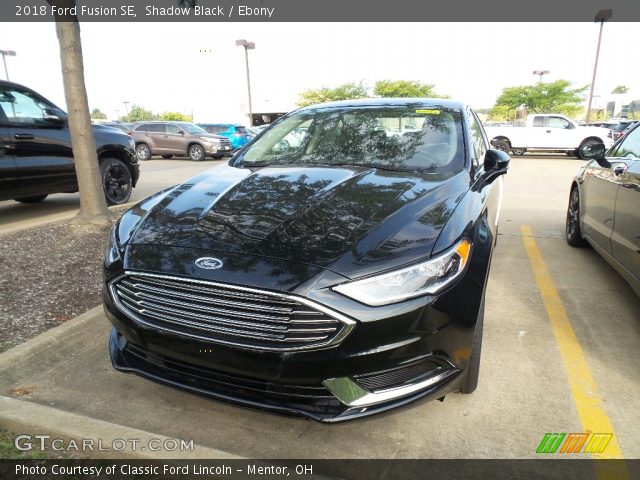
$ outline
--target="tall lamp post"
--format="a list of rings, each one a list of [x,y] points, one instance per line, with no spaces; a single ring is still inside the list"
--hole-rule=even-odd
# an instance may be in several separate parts
[[[240,39],[235,42],[236,46],[240,46],[244,47],[245,57],[246,72],[247,82],[248,102],[249,110],[249,127],[253,127],[253,121],[252,102],[251,95],[250,78],[250,74],[248,56],[248,50],[255,49],[255,43],[246,41],[245,39]]]
[[[130,102],[128,101],[122,101],[125,107],[126,117],[127,117],[127,121],[130,119],[128,118],[129,114],[128,106]]]
[[[604,22],[612,17],[612,12],[611,8],[606,10],[600,10],[596,15],[594,21],[596,22],[600,22],[600,27],[595,60],[592,80],[591,84],[586,117],[585,123],[588,125],[590,122],[591,111],[596,77],[602,34]]]
[[[2,55],[5,72],[5,74],[7,81],[10,81],[5,57],[8,56],[16,56],[16,52],[11,50],[0,50],[0,54]]]
[[[548,70],[534,70],[533,73],[534,75],[538,75],[539,77],[539,83],[541,83],[542,76],[546,74],[550,74],[550,71]]]

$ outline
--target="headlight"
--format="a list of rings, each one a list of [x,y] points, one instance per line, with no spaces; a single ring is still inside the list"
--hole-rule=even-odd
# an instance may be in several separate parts
[[[119,222],[112,227],[109,240],[105,254],[105,265],[111,265],[121,259],[120,254],[120,246],[119,242],[118,235]]]
[[[437,293],[443,290],[458,278],[464,270],[469,258],[471,250],[471,242],[464,238],[452,248],[436,257],[425,262],[398,270],[356,281],[343,284],[332,289],[369,306],[379,306],[394,303],[418,296]]]

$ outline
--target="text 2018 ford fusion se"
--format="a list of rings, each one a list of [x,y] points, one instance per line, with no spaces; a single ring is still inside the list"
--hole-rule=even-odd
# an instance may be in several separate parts
[[[330,103],[303,108],[285,116],[245,147],[229,162],[148,198],[124,214],[113,230],[105,261],[104,307],[113,326],[109,349],[114,366],[166,384],[246,406],[301,415],[323,421],[337,421],[382,411],[419,398],[439,398],[453,391],[472,392],[477,385],[482,333],[485,288],[496,235],[502,183],[499,177],[507,171],[509,156],[491,148],[475,113],[459,101],[419,99],[378,99]],[[281,140],[295,130],[305,132],[295,146]]]

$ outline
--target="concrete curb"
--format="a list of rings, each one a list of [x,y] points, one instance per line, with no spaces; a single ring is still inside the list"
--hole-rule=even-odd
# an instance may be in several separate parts
[[[73,211],[68,211],[56,213],[38,217],[33,219],[29,219],[18,221],[2,227],[2,234],[11,233],[48,224],[70,219],[77,215],[78,210],[71,210]],[[130,208],[140,201],[135,201],[125,204],[112,206],[108,209],[121,208],[123,207]]]
[[[163,449],[158,451],[150,450],[146,447],[152,439],[152,445],[163,445],[166,440],[180,440],[83,416],[26,401],[0,396],[0,425],[16,434],[49,435],[48,441],[59,438],[64,439],[65,443],[72,439],[81,447],[83,439],[93,439],[94,449],[78,452],[84,456],[107,458],[175,459],[240,459],[244,458],[218,450],[193,444],[193,449],[185,451],[172,451]],[[123,440],[129,449],[123,450],[98,450],[98,441],[100,441],[103,449],[112,447],[114,440],[117,449]],[[130,450],[131,440],[136,440],[138,447],[136,451]],[[33,446],[39,446],[39,440],[32,439]],[[170,442],[170,449],[174,444]],[[71,452],[76,453],[74,448]]]
[[[244,458],[226,452],[193,444],[193,450],[185,451],[171,451],[131,450],[131,439],[137,439],[139,447],[147,445],[149,440],[158,439],[161,444],[170,438],[165,436],[96,419],[24,400],[20,400],[0,395],[0,426],[18,434],[42,434],[49,435],[53,438],[74,439],[80,447],[83,439],[92,439],[95,445],[101,440],[103,446],[111,446],[114,439],[125,439],[128,449],[123,451],[85,451],[84,456],[107,458],[179,459],[240,459]],[[19,373],[20,365],[31,364],[36,365],[39,357],[57,354],[57,345],[75,335],[80,335],[94,322],[103,320],[102,306],[92,309],[77,317],[45,332],[0,354],[0,374],[10,378]],[[34,439],[34,445],[39,442]]]

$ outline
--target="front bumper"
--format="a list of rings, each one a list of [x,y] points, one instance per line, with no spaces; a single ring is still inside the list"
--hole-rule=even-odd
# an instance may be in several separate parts
[[[228,345],[168,332],[140,322],[115,305],[108,283],[123,273],[122,264],[105,270],[104,306],[107,315],[114,328],[111,335],[110,354],[114,367],[172,386],[232,403],[274,412],[293,414],[326,422],[333,422],[380,412],[420,398],[433,399],[458,390],[466,377],[472,341],[484,288],[488,262],[471,260],[466,272],[454,286],[437,297],[422,297],[383,307],[367,307],[326,288],[339,281],[334,273],[317,268],[308,273],[310,280],[283,286],[283,292],[307,298],[356,321],[355,327],[337,344],[300,351],[267,351],[245,346]],[[238,271],[208,270],[201,274],[187,268],[204,252],[164,247],[134,246],[135,258],[146,258],[145,270],[162,273],[161,262],[149,264],[148,259],[179,255],[185,266],[183,271],[173,265],[172,276],[219,275],[200,280],[218,281],[223,277],[228,284],[240,284],[256,288],[273,282],[273,269],[254,268],[255,273],[265,271],[265,276]],[[136,270],[142,267],[128,253],[127,267]],[[220,254],[225,266],[234,264],[232,254]],[[287,268],[270,259],[270,266],[282,270]]]

